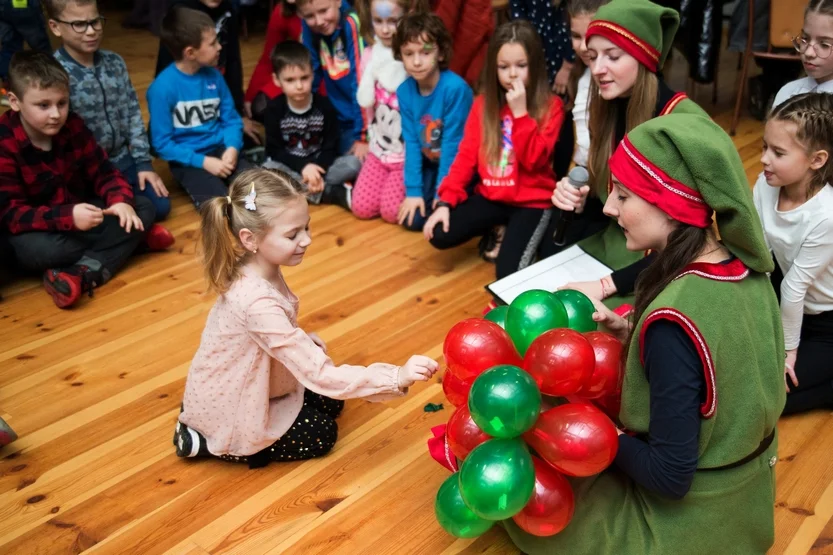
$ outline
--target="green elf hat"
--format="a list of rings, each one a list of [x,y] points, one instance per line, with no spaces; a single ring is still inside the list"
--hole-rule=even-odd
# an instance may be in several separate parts
[[[615,0],[599,8],[589,26],[586,35],[586,40],[595,35],[604,37],[632,56],[654,73],[662,68],[671,49],[672,43],[679,26],[680,20],[678,12],[673,9],[660,6],[647,0]]]
[[[773,271],[773,261],[765,243],[763,232],[741,160],[729,136],[717,125],[706,117],[690,114],[670,114],[655,118],[636,127],[623,139],[609,161],[611,174],[629,190],[680,222],[702,228],[710,227],[714,213],[721,239],[725,247],[749,268],[758,272]]]

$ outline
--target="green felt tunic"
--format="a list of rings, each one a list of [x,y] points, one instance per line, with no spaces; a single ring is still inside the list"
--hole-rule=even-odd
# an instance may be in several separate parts
[[[777,301],[766,275],[749,272],[738,259],[727,265],[693,265],[658,296],[637,325],[638,333],[631,344],[623,383],[620,419],[627,429],[640,434],[648,434],[650,409],[649,386],[640,357],[640,337],[649,322],[662,317],[680,323],[700,348],[709,395],[701,409],[698,468],[690,490],[681,501],[665,498],[642,487],[614,467],[594,477],[572,480],[576,495],[574,519],[564,531],[550,538],[538,538],[521,531],[511,520],[503,523],[515,544],[527,554],[626,554],[689,555],[730,553],[734,555],[765,553],[774,541],[775,458],[777,451],[777,438],[762,455],[741,466],[726,470],[704,471],[699,469],[728,465],[750,455],[774,428],[785,403],[783,376],[783,337]]]

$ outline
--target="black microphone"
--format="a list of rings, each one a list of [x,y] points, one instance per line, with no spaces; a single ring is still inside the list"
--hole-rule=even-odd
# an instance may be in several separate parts
[[[556,246],[563,246],[565,243],[565,237],[567,229],[574,217],[575,211],[569,211],[561,210],[560,218],[556,225],[556,229],[553,235],[553,241]],[[586,168],[579,166],[575,166],[569,173],[567,177],[569,184],[578,190],[589,182],[589,174]]]

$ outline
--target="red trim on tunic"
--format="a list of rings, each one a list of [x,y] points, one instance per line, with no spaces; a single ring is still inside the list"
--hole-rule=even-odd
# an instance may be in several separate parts
[[[625,187],[678,221],[701,228],[705,228],[711,225],[712,210],[697,191],[671,177],[637,150],[626,135],[609,161],[610,171]]]
[[[684,92],[677,92],[671,99],[663,108],[659,115],[667,115],[673,112],[679,103],[688,98]]]
[[[717,397],[715,371],[713,360],[708,345],[696,325],[684,314],[672,308],[661,308],[651,312],[644,321],[639,336],[640,360],[644,367],[644,340],[647,329],[652,322],[659,320],[667,320],[677,323],[691,339],[701,359],[706,383],[706,398],[699,408],[703,418],[711,418],[715,413],[717,406]]]
[[[686,275],[693,274],[708,279],[719,281],[741,281],[749,275],[750,271],[741,260],[737,258],[726,264],[714,263],[693,263],[686,266],[680,274],[674,279],[678,279]]]
[[[646,67],[652,72],[656,73],[658,68],[660,57],[660,52],[653,46],[627,29],[611,21],[599,20],[594,20],[590,24],[586,33],[586,40],[595,35],[603,36],[632,56],[640,63]]]

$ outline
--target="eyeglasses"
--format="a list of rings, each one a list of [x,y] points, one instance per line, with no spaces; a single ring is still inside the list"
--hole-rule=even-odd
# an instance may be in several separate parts
[[[828,58],[833,50],[833,46],[826,42],[814,42],[801,37],[796,37],[792,39],[792,43],[796,51],[802,54],[804,54],[811,45],[813,47],[817,57],[824,59]]]
[[[54,21],[68,25],[70,25],[73,31],[80,34],[86,33],[91,26],[93,30],[100,31],[104,26],[106,22],[106,17],[100,16],[101,17],[86,21],[83,20],[67,21],[56,19]]]

